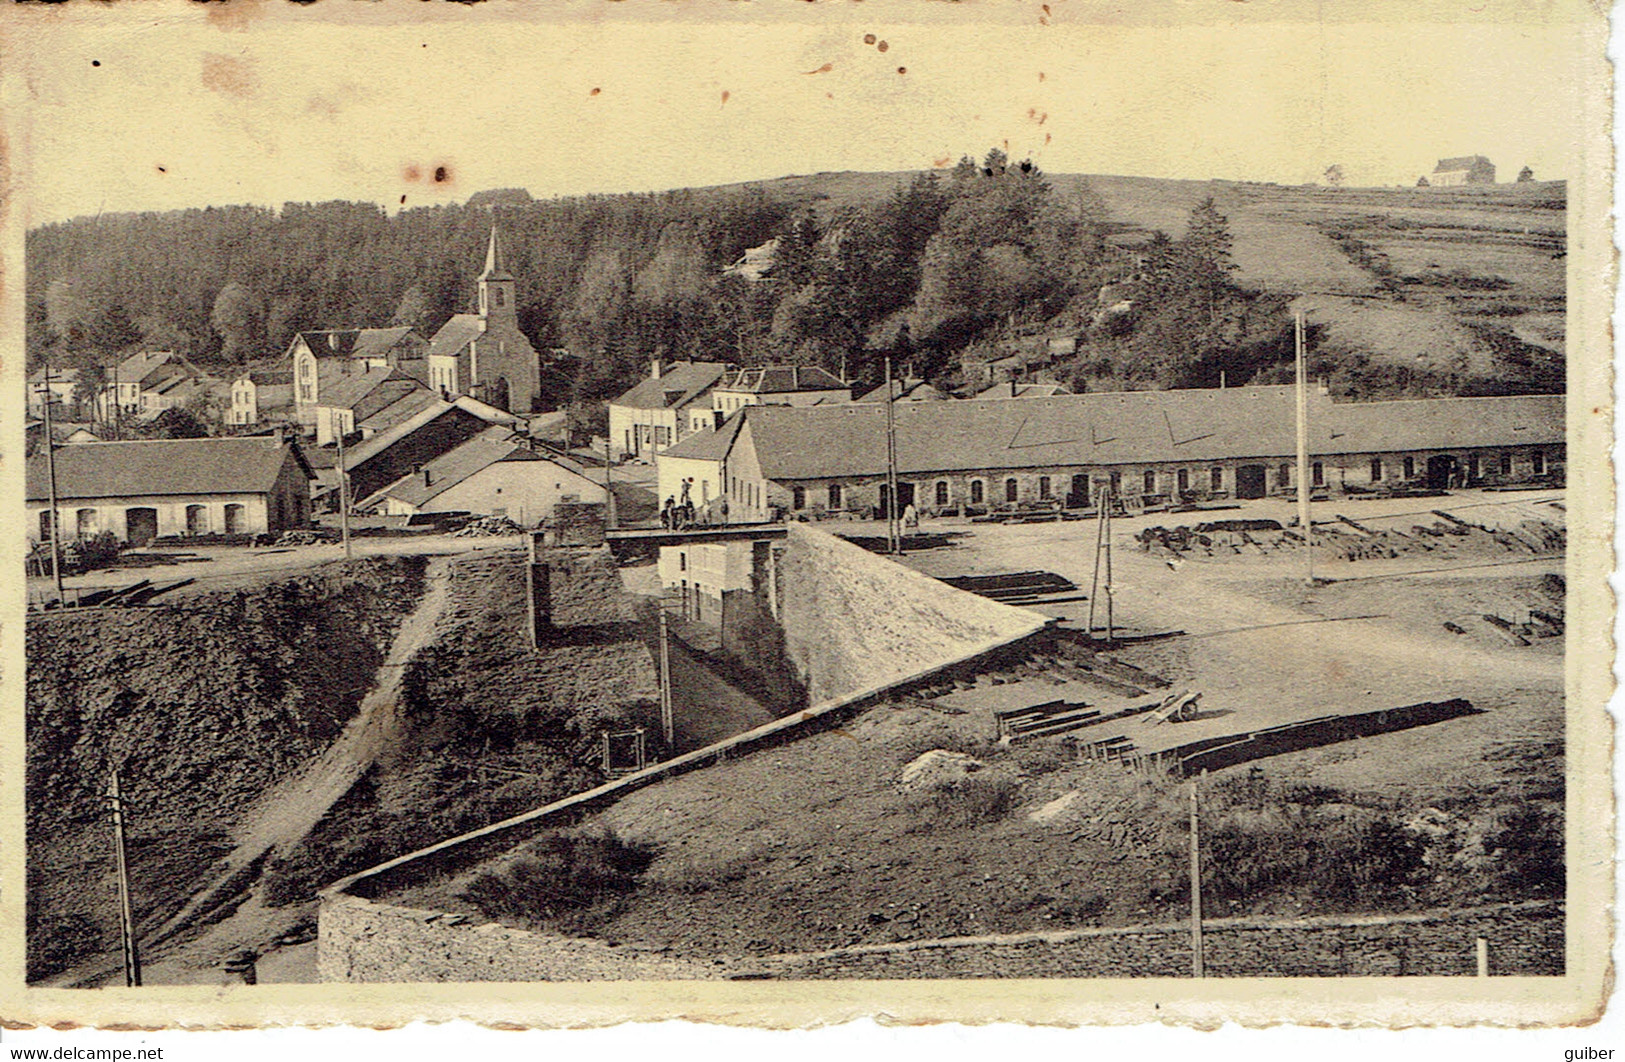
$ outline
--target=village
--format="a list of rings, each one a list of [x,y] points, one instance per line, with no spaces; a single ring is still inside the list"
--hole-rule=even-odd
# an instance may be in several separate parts
[[[1076,329],[1018,328],[927,380],[904,324],[851,380],[840,365],[655,356],[586,433],[548,385],[553,352],[525,335],[501,212],[492,212],[483,259],[467,264],[473,307],[429,333],[402,324],[298,331],[285,351],[227,378],[172,350],[124,352],[100,376],[42,366],[28,378],[30,979],[57,986],[296,981],[1562,973],[1566,396],[1530,390],[1392,399],[1339,394],[1304,368],[1306,298],[1297,313],[1296,380],[1079,392],[1054,367],[1148,296],[1138,273],[1099,288]],[[1432,187],[1494,183],[1476,156],[1440,161]],[[781,236],[726,267],[745,282],[772,274]],[[110,791],[119,853],[105,852]]]

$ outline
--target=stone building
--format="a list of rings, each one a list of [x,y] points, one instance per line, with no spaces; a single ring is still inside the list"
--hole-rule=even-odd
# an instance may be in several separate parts
[[[1002,401],[898,403],[894,408],[899,502],[927,513],[952,513],[1031,504],[1077,508],[1089,505],[1097,487],[1108,485],[1130,505],[1218,498],[1254,499],[1297,489],[1295,394],[1290,385],[1223,389],[1104,393]],[[735,524],[765,520],[779,513],[877,515],[887,510],[885,404],[853,403],[834,407],[747,406],[716,429],[688,438],[660,456],[658,481],[662,499],[687,484],[697,508]],[[1316,392],[1308,402],[1311,487],[1348,493],[1400,483],[1441,488],[1560,475],[1564,452],[1563,395],[1340,403]]]

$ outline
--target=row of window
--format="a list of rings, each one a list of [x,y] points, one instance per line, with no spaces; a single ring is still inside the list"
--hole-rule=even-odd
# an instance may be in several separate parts
[[[223,508],[223,525],[220,529],[212,526],[208,507],[200,504],[187,505],[185,509],[186,534],[200,535],[222,530],[229,535],[243,530],[245,506],[238,503],[228,503]],[[111,527],[103,528],[99,510],[94,508],[82,508],[74,511],[74,533],[77,538],[91,538],[105,530],[115,530]],[[150,507],[134,507],[124,510],[126,530],[135,535],[143,521],[149,523],[152,533],[157,534],[157,510]],[[40,539],[49,540],[52,536],[52,512],[48,509],[39,512]],[[273,513],[281,515],[280,499],[272,497]]]
[[[1476,479],[1484,475],[1488,469],[1503,476],[1512,476],[1514,466],[1512,453],[1505,451],[1489,462],[1484,460],[1484,455],[1475,452],[1467,455],[1466,471],[1469,478]],[[1374,483],[1384,480],[1387,467],[1381,457],[1372,457],[1370,461],[1370,478]],[[1546,472],[1546,459],[1543,452],[1535,451],[1530,454],[1532,474],[1541,475]],[[1407,455],[1401,460],[1402,478],[1406,480],[1414,478],[1417,473],[1416,458]]]

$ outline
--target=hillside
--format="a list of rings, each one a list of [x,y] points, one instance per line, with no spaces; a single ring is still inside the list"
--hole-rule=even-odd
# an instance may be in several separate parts
[[[1213,385],[1277,379],[1291,356],[1291,310],[1306,310],[1314,371],[1341,393],[1363,397],[1553,391],[1563,384],[1567,188],[1561,181],[1457,188],[1339,188],[1036,172],[992,154],[984,163],[930,173],[823,173],[699,189],[538,201],[514,195],[389,214],[373,203],[286,204],[280,211],[243,207],[72,220],[28,233],[28,359],[96,369],[122,350],[174,348],[227,375],[243,363],[279,355],[297,330],[410,323],[429,335],[452,313],[467,309],[490,225],[502,227],[523,328],[548,355],[549,405],[591,407],[631,386],[654,356],[823,365],[873,385],[888,352],[942,385],[971,388],[960,363],[1037,352],[1049,338],[1076,342],[1076,351],[1031,367],[1081,390]],[[769,272],[753,283],[728,269],[747,249],[771,246]]]

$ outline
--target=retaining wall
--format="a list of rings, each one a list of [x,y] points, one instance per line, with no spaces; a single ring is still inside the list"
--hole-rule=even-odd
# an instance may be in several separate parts
[[[322,981],[385,982],[757,979],[901,979],[1019,977],[1189,977],[1192,970],[1189,925],[1162,925],[947,939],[853,947],[812,954],[686,960],[663,952],[464,921],[456,916],[339,896],[324,900],[317,951]],[[1560,976],[1564,971],[1564,911],[1562,903],[1545,902],[1395,916],[1313,918],[1282,921],[1231,919],[1209,921],[1204,927],[1205,973],[1212,977],[1305,976],[1473,976],[1476,972],[1476,938],[1487,939],[1491,976]]]

